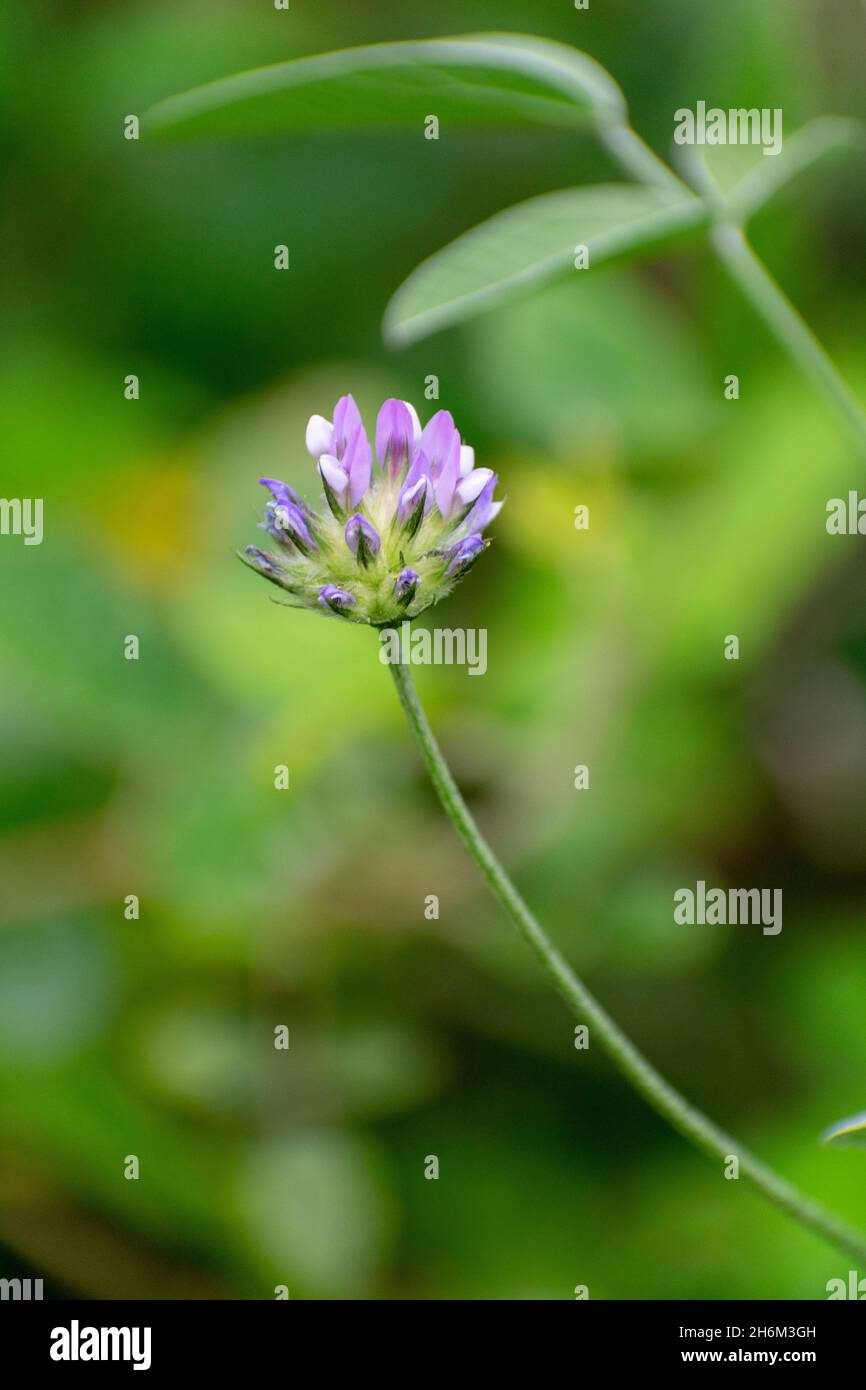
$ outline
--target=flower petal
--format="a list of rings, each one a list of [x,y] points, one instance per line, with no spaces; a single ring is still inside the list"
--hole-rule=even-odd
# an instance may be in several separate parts
[[[333,434],[333,447],[332,451],[338,459],[342,459],[350,437],[356,429],[362,426],[362,419],[356,403],[351,395],[345,395],[338,401],[334,411]]]
[[[477,468],[461,478],[456,487],[456,493],[459,500],[466,507],[474,502],[494,475],[492,470],[488,468]]]
[[[358,505],[370,484],[372,469],[372,450],[363,426],[359,426],[353,431],[342,460],[342,465],[348,476],[349,482],[348,505],[354,507]]]
[[[442,464],[441,470],[435,484],[436,501],[440,512],[443,517],[449,516],[459,475],[459,463],[460,445],[459,436],[455,430],[452,435],[449,451]]]
[[[346,508],[349,482],[348,474],[343,466],[332,456],[325,454],[319,460],[319,471],[326,489],[326,496],[329,490],[338,507]]]
[[[258,480],[260,484],[268,488],[271,492],[275,502],[281,505],[294,505],[304,511],[305,505],[299,494],[289,485],[278,480],[263,477]]]
[[[419,446],[429,460],[432,478],[436,479],[441,471],[443,463],[448,456],[456,436],[459,449],[459,436],[454,425],[453,418],[449,411],[441,410],[434,414],[422,432]]]
[[[466,533],[482,531],[497,515],[503,503],[493,501],[493,495],[498,479],[496,474],[492,474],[484,486],[476,501],[461,526],[460,530]]]
[[[473,446],[465,445],[461,445],[460,456],[460,473],[461,477],[467,476],[474,468],[475,452]]]
[[[418,414],[414,406],[409,401],[403,401],[402,403],[408,411],[412,422],[413,432],[413,443],[417,444],[421,438],[422,428]]]
[[[409,410],[403,401],[391,398],[384,402],[379,412],[376,431],[376,453],[380,467],[393,478],[398,477],[404,468],[408,468],[414,444],[414,425]]]
[[[332,452],[333,446],[334,428],[331,422],[320,415],[311,416],[306,429],[306,446],[308,451],[313,458],[318,459],[323,454]]]

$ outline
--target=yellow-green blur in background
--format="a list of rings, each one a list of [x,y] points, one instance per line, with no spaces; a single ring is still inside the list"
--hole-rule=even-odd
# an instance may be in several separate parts
[[[823,113],[860,117],[866,12],[855,0],[668,0],[595,4],[396,0],[376,4],[200,0],[33,0],[0,16],[5,265],[0,398],[3,496],[44,498],[44,543],[0,538],[0,1275],[42,1277],[51,1297],[272,1298],[528,1298],[634,1298],[819,1297],[850,1263],[688,1147],[622,1081],[595,1045],[576,1051],[571,1019],[467,863],[424,778],[372,633],[281,608],[233,552],[256,540],[264,473],[317,492],[302,437],[307,417],[351,390],[368,416],[390,394],[449,411],[508,496],[490,551],[430,622],[487,629],[487,675],[439,666],[417,673],[423,700],[480,823],[556,943],[653,1061],[715,1120],[852,1223],[866,1228],[866,1152],[820,1146],[824,1127],[866,1106],[866,572],[862,538],[826,534],[826,501],[866,482],[843,432],[700,243],[641,265],[576,275],[398,354],[384,348],[379,325],[388,298],[419,260],[495,211],[546,190],[619,177],[592,137],[540,131],[312,135],[154,145],[122,139],[123,118],[174,92],[243,68],[364,42],[495,29],[542,33],[588,50],[624,87],[635,126],[665,154],[679,106],[782,107],[786,132]],[[823,162],[786,188],[754,222],[754,243],[863,399],[865,181],[862,154]],[[696,884],[783,889],[783,931],[674,924],[672,894]],[[274,270],[274,245],[290,246],[291,269]],[[124,399],[127,375],[140,377],[140,399]]]

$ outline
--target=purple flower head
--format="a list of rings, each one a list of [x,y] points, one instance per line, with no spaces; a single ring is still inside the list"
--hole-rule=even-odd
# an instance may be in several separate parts
[[[378,412],[374,436],[368,435],[354,399],[348,393],[338,400],[330,416],[311,415],[304,439],[320,478],[325,500],[313,510],[291,486],[273,478],[260,479],[271,494],[261,526],[273,540],[270,552],[252,547],[242,558],[257,572],[290,592],[295,606],[341,613],[345,621],[381,626],[413,618],[445,596],[486,547],[482,534],[503,503],[494,499],[498,479],[489,467],[476,468],[473,448],[464,443],[448,410],[437,410],[423,428],[411,403],[389,397]]]
[[[334,584],[328,583],[321,588],[318,595],[318,601],[322,606],[330,609],[339,614],[343,614],[349,609],[355,606],[356,600],[354,596],[345,590]]]
[[[448,552],[449,562],[445,572],[446,576],[450,578],[456,578],[466,573],[475,562],[485,547],[486,543],[480,535],[475,534],[467,537],[460,541]]]
[[[418,575],[413,569],[406,567],[399,573],[394,585],[394,597],[401,606],[406,607],[413,599],[420,580]]]
[[[366,567],[379,552],[381,545],[381,538],[373,525],[359,513],[355,513],[348,521],[345,528],[345,537],[347,545],[362,566]]]

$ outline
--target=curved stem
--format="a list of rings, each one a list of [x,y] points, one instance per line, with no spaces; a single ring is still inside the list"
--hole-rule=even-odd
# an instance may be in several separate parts
[[[641,1054],[565,961],[529,908],[482,835],[466,805],[439,748],[422,707],[408,665],[390,665],[398,695],[437,794],[464,847],[481,872],[491,890],[535,954],[548,977],[579,1022],[588,1023],[593,1034],[631,1084],[676,1130],[711,1157],[725,1163],[732,1154],[739,1159],[739,1169],[765,1196],[805,1226],[810,1228],[858,1259],[866,1263],[866,1238],[799,1192],[688,1103]]]
[[[866,454],[866,412],[805,320],[801,317],[748,242],[739,220],[755,207],[755,179],[743,179],[729,200],[724,196],[695,150],[689,167],[692,180],[715,218],[709,238],[714,252],[752,306],[786,352],[844,419],[860,452]],[[651,186],[688,191],[688,187],[628,124],[601,124],[598,137],[627,175]],[[829,133],[826,129],[812,133],[811,144],[827,142]],[[762,199],[768,197],[765,175]]]
[[[599,124],[598,133],[600,141],[611,156],[629,176],[645,184],[679,192],[688,195],[691,191],[670,166],[663,161],[628,123],[613,123],[606,121]]]
[[[732,221],[720,220],[709,235],[715,252],[743,293],[780,343],[831,404],[841,413],[853,435],[861,452],[866,452],[866,414],[819,341],[774,280],[749,243],[741,227]]]

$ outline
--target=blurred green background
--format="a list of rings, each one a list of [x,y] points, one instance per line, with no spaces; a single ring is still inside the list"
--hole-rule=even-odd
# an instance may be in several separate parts
[[[422,401],[426,375],[508,497],[490,553],[434,620],[489,629],[487,678],[443,667],[419,673],[420,692],[480,822],[560,947],[652,1059],[696,1103],[814,1195],[866,1227],[866,1154],[820,1148],[821,1129],[866,1104],[866,571],[861,540],[825,534],[825,502],[863,481],[838,427],[703,249],[559,285],[397,355],[383,349],[378,324],[389,296],[417,261],[490,213],[538,192],[617,176],[593,139],[555,133],[327,136],[153,146],[122,140],[122,118],[173,92],[241,68],[355,43],[493,29],[537,32],[585,47],[622,84],[637,128],[667,154],[679,105],[782,106],[786,133],[820,113],[861,116],[865,11],[855,0],[676,0],[533,4],[471,0],[293,3],[287,14],[263,0],[34,0],[0,15],[5,185],[2,351],[3,495],[45,498],[45,544],[0,539],[0,1274],[42,1277],[51,1296],[270,1298],[281,1283],[297,1298],[569,1298],[584,1283],[593,1298],[819,1297],[849,1262],[696,1155],[627,1088],[597,1050],[574,1051],[572,1022],[473,875],[425,782],[371,634],[278,608],[232,552],[255,539],[263,472],[314,488],[303,424],[350,389],[368,414],[388,394]],[[863,157],[826,163],[785,189],[754,223],[755,245],[864,396]],[[784,889],[784,932],[673,925],[672,893],[694,881]],[[292,271],[274,272],[273,246],[291,246]],[[722,660],[725,634],[740,635],[740,662]],[[575,764],[591,765],[591,790],[573,790]],[[574,532],[576,504],[590,504],[591,530]],[[742,399],[724,401],[723,378],[738,373]],[[276,763],[290,766],[291,790],[273,789]],[[141,400],[124,400],[126,374],[141,376]],[[123,660],[125,635],[139,635],[140,661]],[[140,895],[140,921],[124,920],[124,897]],[[290,1051],[274,1051],[275,1025],[290,1027]],[[440,921],[425,921],[424,898],[440,895]],[[140,1157],[140,1180],[123,1178],[127,1154]],[[423,1178],[428,1154],[439,1156],[440,1180]]]

